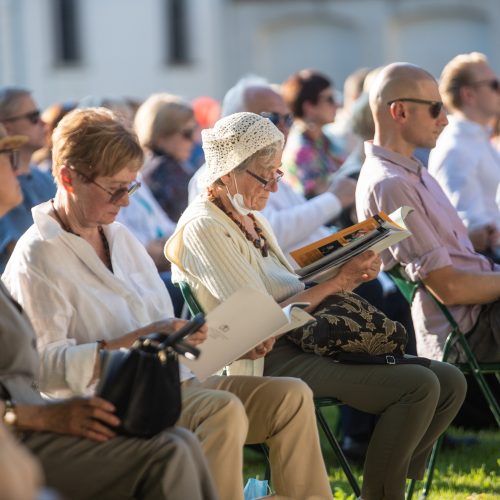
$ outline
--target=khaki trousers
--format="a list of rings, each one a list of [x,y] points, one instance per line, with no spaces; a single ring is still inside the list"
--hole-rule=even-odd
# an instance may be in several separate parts
[[[336,363],[331,359],[303,352],[284,337],[275,344],[274,349],[266,356],[265,375],[299,377],[309,385],[316,397],[334,397],[359,410],[380,416],[370,441],[364,466],[362,492],[363,500],[404,500],[406,478],[422,479],[424,473],[426,460],[436,439],[448,426],[458,411],[465,397],[466,383],[463,375],[454,365],[432,361],[429,369],[419,365],[351,365]]]
[[[243,376],[214,376],[201,383],[197,379],[183,383],[183,410],[178,424],[192,430],[199,438],[208,461],[221,500],[243,500],[243,480],[242,473],[244,444],[266,443],[269,447],[272,483],[277,494],[299,500],[305,500],[311,498],[330,499],[332,495],[320,448],[311,390],[300,380],[292,378],[251,377]]]

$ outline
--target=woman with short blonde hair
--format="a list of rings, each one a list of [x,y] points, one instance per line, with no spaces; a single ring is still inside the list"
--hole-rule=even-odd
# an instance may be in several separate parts
[[[199,132],[191,105],[178,96],[163,93],[150,96],[140,107],[136,114],[134,125],[141,144],[147,153],[143,171],[143,179],[150,189],[155,198],[171,220],[176,222],[188,204],[188,183],[195,170],[189,162],[196,137]]]

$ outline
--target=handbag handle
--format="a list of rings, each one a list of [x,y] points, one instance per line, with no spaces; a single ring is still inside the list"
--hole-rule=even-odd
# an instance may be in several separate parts
[[[167,358],[166,354],[170,349],[191,360],[199,358],[200,353],[199,349],[184,342],[183,339],[198,330],[205,322],[204,313],[200,313],[195,316],[182,327],[171,335],[163,334],[153,334],[138,338],[131,347],[134,349],[145,349],[158,355],[163,364]]]

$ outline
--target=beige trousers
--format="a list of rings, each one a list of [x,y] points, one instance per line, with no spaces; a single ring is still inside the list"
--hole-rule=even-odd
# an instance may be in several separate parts
[[[311,391],[306,384],[295,378],[280,377],[214,376],[201,383],[197,379],[183,383],[183,410],[178,424],[192,430],[199,438],[208,461],[221,500],[243,500],[243,482],[242,473],[244,444],[266,443],[269,447],[272,484],[277,494],[297,500],[333,498],[321,453]]]

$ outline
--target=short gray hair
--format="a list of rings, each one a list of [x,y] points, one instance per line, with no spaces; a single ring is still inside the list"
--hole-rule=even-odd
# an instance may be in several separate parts
[[[25,88],[16,86],[4,86],[0,88],[0,121],[8,119],[16,114],[17,102],[20,97],[27,96],[31,96],[31,91]]]
[[[266,79],[257,75],[250,74],[241,78],[233,87],[228,90],[223,99],[221,110],[221,116],[225,117],[235,113],[247,111],[245,96],[247,90],[253,87],[269,87],[270,85]]]

